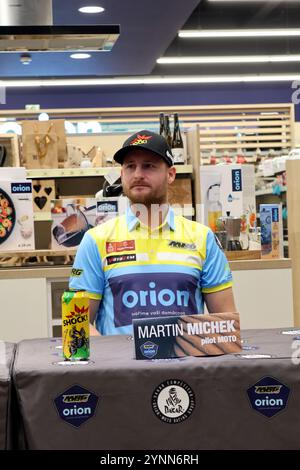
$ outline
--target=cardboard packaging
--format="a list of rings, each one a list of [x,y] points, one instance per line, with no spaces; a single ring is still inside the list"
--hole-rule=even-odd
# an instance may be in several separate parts
[[[86,231],[95,226],[96,210],[96,200],[93,198],[70,198],[66,199],[57,199],[51,201],[51,217],[52,221],[51,232],[51,248],[54,250],[63,250],[76,248],[80,243]]]
[[[33,209],[32,198],[32,184],[31,180],[7,180],[0,181],[0,252],[35,250],[34,233]]]
[[[254,227],[256,223],[255,186],[254,166],[246,164],[227,164],[225,165],[209,165],[200,167],[201,207],[197,209],[197,220],[209,226],[213,231],[217,231],[217,221],[219,217],[228,215],[241,218],[241,235],[240,240],[243,248],[248,249],[249,242],[248,237],[250,227]]]
[[[120,198],[106,198],[99,200],[92,198],[56,199],[51,202],[51,216],[52,220],[51,235],[51,248],[54,250],[59,250],[74,249],[78,247],[86,231],[95,226],[103,223],[125,211],[127,202],[127,198]]]
[[[40,180],[32,180],[33,188],[33,210],[38,213],[43,212],[50,212],[51,208],[51,201],[55,196],[55,181],[52,179],[44,179]]]
[[[261,241],[262,259],[276,259],[283,258],[283,235],[282,212],[282,203],[278,204],[260,204],[260,213],[261,235]]]
[[[36,121],[28,120],[22,122],[23,161],[26,168],[34,169],[45,168],[53,168],[64,167],[64,164],[67,159],[67,149],[65,127],[65,121],[61,119],[45,121]]]

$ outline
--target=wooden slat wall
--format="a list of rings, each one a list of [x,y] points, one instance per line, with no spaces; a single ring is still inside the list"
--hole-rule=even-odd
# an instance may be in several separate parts
[[[264,153],[271,149],[277,149],[279,154],[283,148],[288,149],[294,145],[294,105],[290,104],[271,105],[253,105],[201,107],[201,111],[197,117],[197,122],[187,130],[188,153],[191,158],[194,169],[194,189],[195,203],[198,209],[196,214],[197,220],[201,220],[200,214],[201,210],[201,194],[199,170],[201,164],[209,163],[209,158],[203,158],[203,156],[209,157],[210,152],[216,149],[216,157],[222,157],[225,151],[235,157],[239,148],[245,151],[246,156],[255,155],[258,148]]]
[[[294,120],[293,105],[283,105],[279,104],[277,107],[271,106],[268,110],[266,105],[253,107],[248,105],[232,106],[223,106],[222,111],[218,109],[213,110],[216,114],[212,115],[212,109],[208,116],[201,116],[198,122],[199,130],[199,143],[200,151],[207,155],[214,150],[216,151],[216,156],[222,157],[222,153],[225,151],[235,156],[237,150],[241,148],[244,152],[254,153],[258,149],[265,151],[276,148],[280,152],[282,148],[288,149],[292,147],[294,142],[293,129]]]

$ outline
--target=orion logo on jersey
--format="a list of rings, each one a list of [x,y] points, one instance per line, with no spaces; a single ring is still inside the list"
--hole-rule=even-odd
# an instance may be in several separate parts
[[[131,324],[133,319],[148,318],[152,317],[178,315],[196,314],[198,311],[196,299],[196,292],[200,292],[197,286],[197,278],[191,275],[182,273],[137,273],[133,274],[127,274],[110,278],[109,282],[113,297],[114,321],[116,327],[126,326]]]

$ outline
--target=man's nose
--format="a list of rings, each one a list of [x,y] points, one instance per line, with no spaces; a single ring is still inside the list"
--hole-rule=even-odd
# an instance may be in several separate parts
[[[142,166],[138,165],[135,167],[134,176],[137,179],[143,178],[144,176],[144,174]]]

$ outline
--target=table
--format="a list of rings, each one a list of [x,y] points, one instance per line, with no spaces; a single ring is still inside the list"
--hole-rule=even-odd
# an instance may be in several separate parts
[[[134,360],[133,338],[125,336],[110,336],[91,339],[91,362],[86,365],[58,365],[61,358],[60,339],[47,339],[27,340],[18,344],[13,374],[25,431],[26,446],[30,449],[95,449],[99,450],[132,449],[174,450],[229,449],[300,449],[300,367],[297,363],[300,355],[300,331],[295,329],[283,336],[281,329],[268,330],[247,330],[242,333],[244,350],[242,354],[200,358],[191,357],[169,360]]]
[[[11,434],[12,430],[11,413],[11,395],[12,391],[11,372],[15,349],[15,344],[0,341],[0,450],[9,449],[12,444],[12,439]]]

